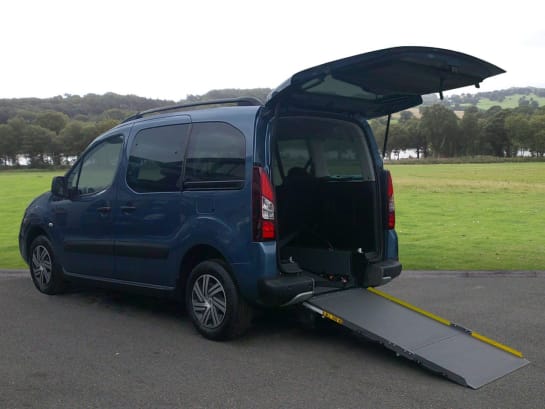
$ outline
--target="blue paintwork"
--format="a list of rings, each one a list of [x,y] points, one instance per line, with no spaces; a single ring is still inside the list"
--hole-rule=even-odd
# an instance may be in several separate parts
[[[193,111],[183,115],[169,114],[137,120],[113,129],[93,142],[89,149],[109,136],[123,134],[124,147],[113,184],[103,192],[75,200],[54,198],[50,192],[41,196],[28,207],[21,229],[21,252],[26,256],[26,237],[31,227],[39,227],[50,237],[57,255],[66,273],[107,281],[114,281],[153,288],[175,289],[184,255],[195,246],[206,245],[216,249],[228,262],[241,293],[249,300],[256,300],[258,296],[257,282],[261,278],[270,278],[278,276],[276,242],[252,243],[251,206],[252,167],[256,161],[270,170],[271,156],[267,122],[260,117],[260,107],[232,107]],[[136,193],[129,188],[125,179],[130,147],[137,132],[149,126],[203,122],[211,120],[228,122],[244,134],[246,141],[246,181],[242,189],[236,190],[184,191],[159,193]],[[158,246],[168,249],[167,257],[150,258],[134,254],[130,256],[115,254],[121,244],[132,245]],[[84,244],[89,241],[101,245],[112,244],[114,251],[110,254],[97,252],[79,253],[63,251],[67,242]],[[397,237],[394,232],[384,232],[385,257],[397,259]],[[369,139],[377,171],[382,169],[382,162],[373,138]],[[112,212],[102,216],[95,208],[106,205],[112,206]],[[124,213],[120,208],[127,205],[135,206],[134,212]],[[369,136],[371,131],[364,119],[359,120]],[[50,221],[54,227],[47,227]]]
[[[383,116],[422,104],[422,95],[478,84],[487,78],[505,72],[503,69],[472,56],[458,52],[439,48],[415,46],[405,46],[378,50],[348,57],[312,67],[296,73],[271,92],[267,99],[267,104],[274,104],[280,98],[286,99],[295,96],[305,96],[312,100],[313,108],[326,109],[336,106],[343,106],[343,111],[361,114],[368,118]],[[317,91],[312,89],[327,81],[332,78],[336,81],[343,81],[344,85],[340,86],[329,83],[326,87]],[[347,86],[353,86],[353,92],[340,97]],[[345,102],[350,98],[350,104]],[[363,89],[368,95],[364,96]]]
[[[106,138],[116,135],[123,135],[123,146],[116,173],[111,186],[102,191],[69,200],[56,197],[48,192],[35,199],[28,207],[22,220],[19,238],[21,255],[28,262],[28,246],[38,234],[49,236],[55,255],[67,274],[99,280],[172,291],[187,272],[182,270],[184,257],[195,249],[211,248],[225,260],[242,295],[251,302],[259,302],[258,283],[262,279],[279,277],[276,242],[252,242],[252,166],[262,166],[270,175],[272,163],[271,125],[275,115],[299,113],[312,115],[320,112],[325,116],[358,122],[366,134],[376,175],[377,236],[376,263],[400,271],[400,264],[387,261],[398,260],[398,239],[395,230],[388,230],[384,221],[386,214],[386,174],[380,153],[367,120],[414,106],[421,102],[421,94],[436,92],[479,83],[486,78],[504,72],[500,68],[471,56],[448,50],[425,47],[397,47],[354,56],[313,67],[295,74],[271,93],[264,106],[227,107],[161,114],[125,122],[97,138],[80,157]],[[137,132],[147,127],[176,124],[187,124],[212,121],[229,123],[243,134],[246,142],[245,183],[240,189],[224,190],[188,190],[160,193],[137,193],[131,190],[125,180],[129,152]],[[111,212],[97,212],[98,207],[111,207]],[[289,281],[283,278],[272,282]]]
[[[377,215],[380,228],[377,262],[398,259],[398,240],[395,230],[387,230],[383,219],[385,215],[386,181],[382,158],[366,119],[402,110],[420,103],[422,94],[475,84],[490,76],[504,72],[500,68],[471,56],[453,51],[426,47],[397,47],[354,56],[320,65],[297,73],[271,93],[265,105],[260,107],[226,107],[157,115],[133,120],[119,125],[96,139],[88,149],[113,135],[123,135],[123,149],[112,185],[103,191],[70,200],[57,198],[50,193],[45,193],[32,202],[26,210],[20,229],[19,243],[22,256],[28,262],[28,245],[37,234],[45,234],[50,238],[55,253],[66,273],[106,281],[163,289],[174,289],[180,276],[184,256],[193,249],[206,245],[227,260],[241,294],[252,302],[258,299],[258,279],[278,277],[276,242],[252,243],[251,205],[253,165],[260,165],[271,174],[271,121],[277,113],[294,112],[321,112],[326,116],[358,121],[367,136],[376,176]],[[150,126],[197,123],[211,121],[226,122],[241,131],[246,141],[245,182],[242,188],[234,190],[184,190],[177,192],[145,194],[132,192],[125,180],[129,150],[137,131]],[[102,214],[96,208],[110,206],[112,211]],[[131,211],[123,210],[122,205],[135,207]]]
[[[216,249],[228,262],[241,293],[249,300],[256,300],[258,296],[257,283],[260,278],[270,278],[278,276],[276,242],[252,243],[251,206],[251,191],[252,169],[255,160],[270,170],[269,131],[266,121],[259,117],[260,107],[237,107],[195,111],[183,115],[169,114],[137,120],[113,129],[93,142],[88,149],[109,136],[122,134],[125,138],[123,151],[112,186],[102,192],[75,200],[54,198],[50,192],[40,196],[28,207],[21,229],[21,252],[26,256],[26,237],[31,227],[39,227],[50,237],[57,255],[66,273],[107,281],[115,281],[153,288],[175,289],[184,255],[195,246],[206,245]],[[201,122],[211,120],[227,122],[239,129],[246,137],[246,182],[241,190],[190,191],[155,193],[136,193],[128,187],[125,178],[129,150],[136,133],[143,128],[150,126]],[[161,246],[168,249],[167,257],[152,258],[137,255],[123,256],[115,253],[119,244],[132,245]],[[84,243],[89,241],[104,245],[111,243],[114,249],[112,254],[65,252],[64,245],[68,242]],[[384,232],[385,257],[397,259],[397,237],[394,232]],[[382,162],[373,138],[369,139],[377,171],[382,169]],[[112,206],[113,211],[103,217],[95,208],[106,205]],[[134,206],[136,211],[124,214],[120,207],[126,205]],[[364,119],[359,120],[369,136],[371,131]],[[54,227],[47,226],[50,221]]]

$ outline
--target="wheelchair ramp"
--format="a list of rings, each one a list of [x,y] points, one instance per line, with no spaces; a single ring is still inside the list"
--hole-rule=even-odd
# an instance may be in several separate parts
[[[455,382],[476,389],[518,369],[529,363],[520,352],[416,307],[373,288],[365,289],[357,288],[314,296],[302,305],[307,308],[372,340],[377,341],[398,354],[416,362],[433,371],[441,374]]]

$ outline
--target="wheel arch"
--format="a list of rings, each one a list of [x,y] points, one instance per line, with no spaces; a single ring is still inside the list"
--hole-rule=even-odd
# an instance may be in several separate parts
[[[44,229],[40,226],[34,225],[28,231],[26,235],[25,242],[25,254],[23,254],[24,259],[28,262],[29,262],[29,255],[30,247],[32,243],[37,237],[42,235],[46,237],[47,239],[51,241],[51,239]]]
[[[222,261],[226,270],[233,280],[234,284],[238,286],[229,263],[223,253],[215,247],[208,244],[197,244],[190,248],[184,255],[181,261],[176,285],[178,294],[182,295],[185,294],[185,288],[189,275],[195,266],[204,261],[215,259]]]

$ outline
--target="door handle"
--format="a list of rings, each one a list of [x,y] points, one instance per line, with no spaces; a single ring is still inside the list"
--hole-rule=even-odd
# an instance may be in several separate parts
[[[121,206],[121,211],[125,213],[131,213],[135,211],[136,209],[136,207],[134,206],[128,205],[126,206]]]
[[[104,215],[110,212],[111,211],[111,207],[109,206],[105,206],[97,208],[97,210],[100,214]]]

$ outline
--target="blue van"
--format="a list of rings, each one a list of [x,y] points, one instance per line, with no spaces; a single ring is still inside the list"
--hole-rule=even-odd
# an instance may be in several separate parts
[[[138,113],[94,140],[65,175],[53,179],[51,191],[36,198],[25,211],[19,235],[20,253],[28,264],[35,288],[48,295],[62,292],[67,281],[84,280],[95,284],[144,290],[160,294],[183,295],[188,314],[198,331],[209,339],[227,339],[239,335],[249,326],[254,307],[291,305],[303,302],[317,294],[353,288],[381,286],[400,274],[402,267],[398,259],[393,186],[367,120],[413,107],[422,102],[421,95],[480,83],[484,79],[504,71],[475,57],[452,51],[425,47],[397,47],[349,57],[301,71],[273,91],[265,103],[248,98],[167,107]]]

